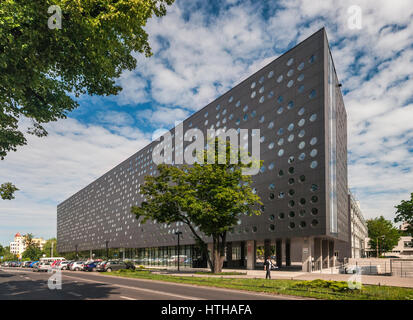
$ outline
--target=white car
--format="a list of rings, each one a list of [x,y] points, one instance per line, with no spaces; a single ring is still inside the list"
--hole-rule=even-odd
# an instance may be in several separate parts
[[[61,261],[57,266],[56,268],[62,270],[67,270],[68,268],[68,264],[71,262],[69,261]]]
[[[40,263],[36,265],[33,269],[33,272],[38,272],[42,271],[45,272],[49,272],[47,271],[53,268],[51,267],[50,263],[45,262],[47,263]]]
[[[84,266],[84,262],[82,261],[77,261],[73,263],[70,269],[70,270],[75,271],[79,271],[83,270]]]

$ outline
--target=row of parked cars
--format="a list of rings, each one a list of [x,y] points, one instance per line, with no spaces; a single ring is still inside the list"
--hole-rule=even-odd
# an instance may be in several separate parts
[[[92,261],[62,261],[57,263],[55,267],[62,270],[81,271],[100,271],[109,272],[122,269],[130,269],[134,270],[135,266],[132,262],[128,262],[119,260],[110,260],[106,261],[100,260],[96,260]]]
[[[100,259],[98,260],[76,261],[61,260],[52,262],[26,261],[22,262],[16,261],[4,262],[1,266],[7,267],[11,267],[32,268],[34,272],[46,271],[46,272],[50,269],[55,269],[77,271],[98,271],[109,272],[122,269],[135,269],[135,264],[131,262],[116,260],[111,260],[105,261]]]

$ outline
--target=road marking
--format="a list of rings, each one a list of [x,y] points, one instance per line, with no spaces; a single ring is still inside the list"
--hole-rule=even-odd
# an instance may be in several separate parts
[[[120,298],[128,300],[136,300],[136,299],[124,296],[120,296]]]
[[[80,297],[83,295],[73,292],[69,292],[67,293],[75,296]]]
[[[196,300],[204,300],[206,299],[191,297],[193,296],[188,296],[176,294],[149,289],[140,288],[111,283],[100,281],[89,280],[89,279],[78,278],[70,276],[64,275],[66,277],[70,278],[77,279],[89,282],[112,285],[117,287],[129,289],[146,292],[154,294],[165,295],[174,297],[179,299]]]

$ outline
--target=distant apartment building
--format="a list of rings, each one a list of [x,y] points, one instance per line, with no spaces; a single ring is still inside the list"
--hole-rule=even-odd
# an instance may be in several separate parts
[[[384,253],[385,256],[391,256],[403,258],[413,258],[413,237],[409,236],[401,236],[398,243],[391,251]],[[369,244],[370,238],[367,238],[365,242],[366,248],[366,255],[369,256],[374,256],[375,254],[375,249],[372,249]],[[379,242],[379,246],[380,248],[380,244]]]
[[[22,253],[24,252],[26,248],[25,241],[25,237],[23,236],[18,232],[19,233],[16,233],[14,237],[14,241],[10,243],[10,251],[11,253],[16,255],[19,257],[21,257]]]
[[[20,258],[25,250],[26,250],[26,235],[22,235],[18,232],[14,237],[14,241],[10,243],[10,252],[16,255]],[[32,241],[34,243],[42,250],[43,250],[44,244],[47,242],[42,238],[33,238]]]
[[[360,203],[350,191],[348,193],[348,223],[350,232],[349,233],[349,238],[347,242],[343,243],[336,248],[336,255],[340,256],[344,256],[350,258],[361,258],[366,256],[366,239],[368,239],[368,230],[366,221],[362,213]]]

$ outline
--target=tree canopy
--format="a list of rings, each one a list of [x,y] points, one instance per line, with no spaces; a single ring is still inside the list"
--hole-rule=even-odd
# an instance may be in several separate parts
[[[20,190],[12,184],[13,183],[7,182],[0,185],[0,195],[1,199],[6,200],[11,200],[15,198],[14,193],[14,192]]]
[[[133,70],[136,66],[136,59],[132,56],[133,52],[141,53],[148,57],[152,55],[147,33],[144,28],[148,20],[153,16],[160,17],[166,15],[166,7],[172,4],[175,0],[89,0],[85,1],[63,0],[43,0],[29,1],[1,0],[0,5],[0,157],[1,161],[8,153],[27,143],[24,132],[41,137],[48,134],[42,124],[68,117],[67,114],[79,105],[74,99],[82,94],[97,95],[117,95],[122,88],[114,82],[124,70]],[[50,18],[54,21],[60,28],[50,28]],[[57,6],[61,9],[48,12],[51,5]],[[59,17],[61,24],[56,23]]]
[[[170,224],[176,222],[184,223],[197,241],[208,258],[212,272],[221,272],[225,252],[226,236],[228,232],[232,230],[239,220],[241,215],[259,215],[261,211],[256,208],[262,204],[258,195],[253,192],[251,186],[251,177],[242,175],[242,163],[231,164],[229,161],[220,164],[216,160],[214,164],[201,164],[196,163],[192,166],[184,165],[180,167],[162,164],[158,166],[159,175],[155,176],[145,176],[145,182],[140,188],[140,192],[147,200],[142,202],[140,206],[135,206],[131,209],[138,219],[142,218],[143,223],[149,220]],[[212,237],[213,243],[212,259],[208,252],[204,236]],[[230,146],[228,145],[226,151],[228,160],[230,155]]]
[[[400,233],[398,229],[394,227],[391,221],[385,219],[382,215],[378,218],[372,219],[367,220],[368,233],[368,237],[370,238],[369,244],[371,249],[376,253],[377,251],[377,245],[378,243],[379,254],[390,251],[397,245],[400,238]]]
[[[397,209],[396,214],[396,216],[394,220],[396,222],[404,222],[408,223],[406,233],[411,234],[409,235],[413,236],[413,193],[411,193],[411,197],[410,200],[404,201],[406,200],[402,200],[400,204],[394,207]]]
[[[51,254],[53,254],[53,257],[57,257],[58,256],[57,247],[57,243],[56,238],[52,238],[47,240],[43,246],[43,252],[46,256],[47,257],[51,257]],[[53,251],[52,249],[53,246]]]

